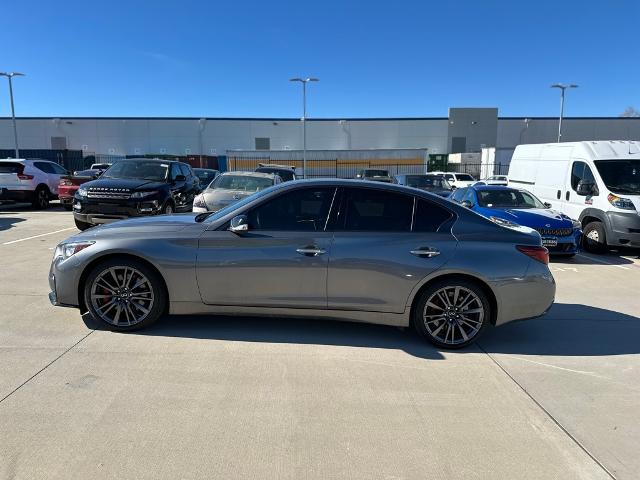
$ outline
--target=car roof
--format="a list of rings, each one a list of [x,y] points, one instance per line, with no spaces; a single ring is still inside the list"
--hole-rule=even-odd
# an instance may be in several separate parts
[[[507,186],[499,185],[472,185],[468,187],[477,191],[521,191],[522,189]]]
[[[271,173],[262,172],[248,171],[228,171],[223,173],[219,176],[227,176],[231,175],[244,176],[249,176],[263,178],[267,178],[271,179],[275,177],[275,175]]]
[[[218,172],[218,170],[217,169],[203,168],[198,167],[194,167],[193,170],[196,171],[207,171]]]

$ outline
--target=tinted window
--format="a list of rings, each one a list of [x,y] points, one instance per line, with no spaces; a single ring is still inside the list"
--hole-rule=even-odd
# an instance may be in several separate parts
[[[467,201],[471,202],[472,205],[475,205],[475,196],[473,190],[469,189],[468,189],[462,199],[462,201],[468,200]]]
[[[577,186],[579,182],[583,177],[584,167],[587,165],[583,162],[574,162],[572,167],[571,178],[571,186],[574,191],[577,190]]]
[[[503,190],[482,190],[478,192],[478,202],[480,206],[491,208],[516,208],[520,209],[533,208],[545,208],[541,202],[531,194],[527,192],[516,190],[511,190],[505,189]]]
[[[341,215],[343,219],[342,226],[346,231],[409,231],[411,227],[411,221],[413,209],[413,197],[397,193],[371,189],[346,189],[344,196]]]
[[[419,199],[416,208],[413,229],[414,232],[437,232],[441,225],[452,217],[452,213],[440,206],[422,199]]]
[[[466,188],[459,188],[454,191],[450,198],[453,201],[460,203],[464,197],[468,189]]]
[[[188,179],[191,175],[189,167],[185,164],[179,164],[180,175],[181,174],[185,176],[185,178],[187,178]]]
[[[457,179],[463,181],[473,181],[474,179],[471,175],[467,174],[456,174]]]
[[[257,191],[262,190],[271,186],[274,184],[274,180],[268,177],[245,175],[223,174],[220,175],[211,183],[210,188],[249,191]]]
[[[615,193],[626,194],[640,195],[640,160],[634,159],[628,160],[603,160],[594,162],[604,183],[608,189]]]
[[[295,175],[293,170],[280,169],[276,169],[268,167],[259,167],[254,171],[265,173],[272,173],[276,174],[284,181],[288,181],[295,180]]]
[[[136,160],[121,160],[114,164],[104,173],[103,178],[130,178],[151,180],[158,181],[165,181],[167,177],[167,171],[170,164],[155,160],[142,161]]]
[[[61,166],[57,164],[50,164],[54,172],[55,173],[61,175],[66,175],[68,172]]]
[[[53,169],[53,165],[47,162],[34,162],[35,167],[43,172],[52,174],[56,172]]]
[[[297,231],[324,231],[326,221],[334,194],[336,188],[326,187],[324,188],[310,188],[300,189],[284,194],[257,207],[248,213],[248,218],[251,229],[256,230]]]
[[[0,173],[19,173],[23,171],[24,167],[23,165],[19,163],[9,162],[0,162]]]

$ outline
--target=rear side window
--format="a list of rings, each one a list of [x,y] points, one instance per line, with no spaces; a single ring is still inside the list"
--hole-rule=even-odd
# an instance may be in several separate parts
[[[453,216],[451,212],[440,206],[422,199],[418,199],[414,219],[413,232],[437,232],[441,226]]]
[[[0,162],[0,174],[16,174],[22,172],[24,167],[21,163],[13,162]]]
[[[341,214],[344,222],[338,222],[342,229],[349,231],[364,231],[395,232],[410,231],[413,208],[413,196],[373,189],[345,189]]]
[[[53,170],[53,165],[47,162],[34,162],[34,166],[41,171],[47,173],[51,174],[55,173],[54,168]]]

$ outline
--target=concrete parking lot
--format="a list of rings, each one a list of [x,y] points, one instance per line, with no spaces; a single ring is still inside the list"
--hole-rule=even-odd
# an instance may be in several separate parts
[[[554,261],[551,267],[558,284],[556,304],[546,317],[493,329],[473,348],[455,352],[436,350],[407,330],[361,324],[298,320],[189,317],[168,317],[149,330],[129,335],[91,329],[92,321],[73,310],[49,305],[47,271],[56,244],[76,231],[71,214],[58,207],[38,213],[22,207],[0,207],[0,479],[186,478],[299,478],[632,479],[640,478],[640,251],[615,252],[605,256],[581,254],[572,260]]]

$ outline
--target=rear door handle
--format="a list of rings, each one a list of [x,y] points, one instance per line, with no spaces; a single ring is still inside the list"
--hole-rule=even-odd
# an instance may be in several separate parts
[[[442,253],[438,250],[434,248],[428,247],[420,247],[420,248],[413,250],[410,251],[411,254],[420,257],[425,257],[429,258],[434,257]]]
[[[327,251],[316,246],[306,246],[308,247],[304,247],[296,249],[296,252],[302,255],[309,256],[318,256],[323,254]]]

